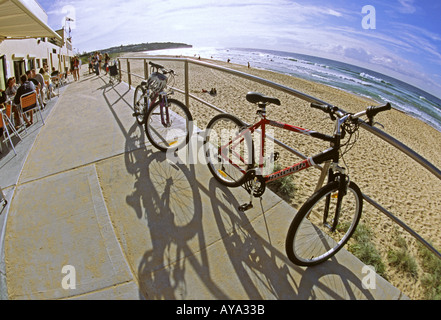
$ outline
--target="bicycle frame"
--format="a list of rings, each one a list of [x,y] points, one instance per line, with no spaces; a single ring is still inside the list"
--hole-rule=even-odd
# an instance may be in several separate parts
[[[167,94],[166,92],[162,92],[160,93],[155,93],[155,95],[151,98],[151,102],[147,109],[148,109],[156,103],[157,99],[161,96],[160,109],[161,118],[161,122],[164,127],[169,127],[170,125],[170,119],[169,110],[165,107],[168,105],[167,100]],[[149,89],[147,89],[146,97],[143,98],[146,99],[148,95]]]
[[[318,165],[330,160],[337,164],[339,160],[339,153],[341,134],[336,133],[335,136],[331,136],[307,129],[267,119],[264,115],[262,115],[262,119],[258,122],[240,133],[237,137],[226,145],[219,148],[221,150],[231,145],[234,147],[235,140],[239,142],[236,145],[245,140],[244,136],[249,133],[254,133],[257,129],[261,128],[261,145],[259,155],[259,168],[262,169],[264,165],[265,151],[265,138],[266,126],[269,126],[312,137],[324,141],[331,142],[331,148],[328,149],[314,156],[308,158],[300,162],[273,173],[267,175],[263,177],[266,182],[271,182],[290,175],[307,169],[313,166]],[[241,168],[230,160],[226,158],[224,153],[220,152],[221,156],[245,175],[247,171]],[[254,144],[252,150],[252,166],[255,167],[254,150]],[[246,162],[239,154],[238,158],[244,163]],[[259,112],[263,114],[264,112]]]

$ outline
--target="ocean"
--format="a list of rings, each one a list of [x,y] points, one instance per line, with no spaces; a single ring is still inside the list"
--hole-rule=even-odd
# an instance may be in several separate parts
[[[379,105],[389,102],[397,109],[423,121],[441,132],[441,99],[413,86],[383,74],[349,64],[327,59],[300,54],[279,51],[258,49],[228,48],[196,48],[174,49],[145,52],[150,55],[168,55],[198,57],[223,61],[230,59],[231,63],[246,65],[250,63],[252,68],[259,68],[293,76],[335,87],[377,101]]]

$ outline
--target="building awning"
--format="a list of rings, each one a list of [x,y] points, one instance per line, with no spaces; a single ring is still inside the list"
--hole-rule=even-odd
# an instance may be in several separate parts
[[[43,37],[54,38],[62,41],[61,37],[47,25],[47,15],[37,2],[34,0],[0,0],[0,41],[9,38],[14,39],[38,38]]]

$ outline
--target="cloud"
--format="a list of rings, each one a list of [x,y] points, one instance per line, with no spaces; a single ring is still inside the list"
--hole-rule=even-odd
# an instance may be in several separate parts
[[[398,0],[398,1],[401,6],[398,7],[398,11],[405,14],[412,14],[416,12],[416,8],[414,5],[414,0]]]
[[[92,51],[125,44],[145,42],[162,42],[166,41],[183,42],[196,46],[249,47],[290,51],[320,56],[369,67],[369,64],[378,68],[408,75],[412,73],[422,77],[423,64],[428,62],[435,66],[441,59],[440,49],[441,37],[439,33],[404,22],[400,17],[417,12],[417,8],[413,0],[395,0],[394,11],[402,13],[386,21],[378,19],[377,30],[363,30],[361,26],[361,5],[350,2],[333,2],[317,1],[297,3],[291,0],[151,0],[147,1],[137,0],[122,1],[118,0],[57,0],[50,6],[50,21],[57,24],[55,28],[59,28],[65,6],[71,5],[75,8],[76,26],[73,35],[74,46],[82,51]],[[377,2],[377,13],[391,5]]]
[[[208,0],[180,0],[144,1],[135,0],[121,1],[114,0],[104,1],[100,0],[94,1],[83,0],[67,1],[63,0],[54,3],[49,11],[52,16],[54,22],[60,22],[63,16],[62,11],[68,4],[75,8],[76,20],[76,28],[74,36],[75,45],[82,49],[87,51],[110,46],[138,42],[169,41],[176,41],[199,45],[204,44],[223,43],[228,46],[242,44],[252,37],[267,39],[285,27],[291,28],[303,24],[312,27],[323,23],[328,17],[337,18],[344,18],[344,10],[321,5],[304,5],[286,0],[244,0],[239,2],[235,0],[212,1]]]

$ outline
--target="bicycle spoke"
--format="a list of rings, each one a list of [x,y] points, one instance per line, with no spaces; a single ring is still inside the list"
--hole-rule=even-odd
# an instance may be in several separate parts
[[[338,188],[338,183],[333,183],[324,187],[315,194],[302,206],[290,227],[287,238],[287,254],[291,261],[300,265],[313,265],[321,262],[327,259],[336,253],[349,239],[356,227],[361,216],[362,204],[362,198],[358,188],[352,182],[346,195],[341,199],[332,196]]]

